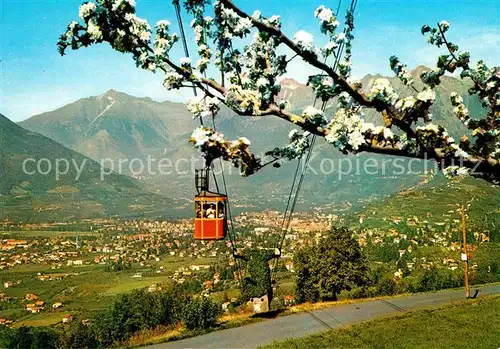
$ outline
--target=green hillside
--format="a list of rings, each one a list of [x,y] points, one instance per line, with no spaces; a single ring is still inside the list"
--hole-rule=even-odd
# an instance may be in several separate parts
[[[349,216],[348,221],[353,225],[361,227],[374,227],[403,229],[409,220],[420,224],[445,225],[453,221],[457,223],[460,218],[457,212],[457,205],[466,205],[470,203],[468,215],[468,228],[473,231],[488,231],[495,234],[500,234],[500,193],[498,188],[486,182],[471,178],[448,181],[442,179],[414,189],[408,189],[383,200],[366,206]],[[359,215],[363,215],[363,224],[359,223]],[[397,223],[398,219],[402,221]]]
[[[152,217],[177,215],[177,210],[180,204],[171,200],[149,193],[141,188],[137,182],[128,177],[115,174],[104,176],[101,181],[101,168],[99,164],[76,152],[66,148],[54,141],[37,133],[28,131],[18,126],[0,114],[0,219],[7,219],[25,221],[40,221],[67,220],[96,217],[107,217],[117,215],[124,217]],[[59,161],[60,175],[56,176],[55,166]]]

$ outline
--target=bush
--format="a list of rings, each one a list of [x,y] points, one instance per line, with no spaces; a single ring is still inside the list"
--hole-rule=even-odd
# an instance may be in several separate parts
[[[355,287],[349,291],[345,290],[341,291],[339,296],[339,300],[356,299],[362,298],[366,297],[366,294],[367,288],[359,287]]]
[[[419,281],[416,277],[411,276],[407,276],[400,280],[397,285],[397,289],[398,293],[411,293],[418,292],[420,288]]]
[[[12,329],[7,327],[2,326],[0,329],[0,347],[7,349],[55,349],[59,347],[60,341],[60,333],[59,333],[53,329],[46,327],[28,327],[24,326]]]
[[[271,309],[269,310],[281,310],[286,308],[285,305],[283,297],[274,297],[271,303]]]
[[[301,248],[294,256],[294,262],[297,275],[295,286],[295,294],[297,302],[324,300],[336,300],[339,294],[344,290],[348,291],[356,287],[367,286],[370,282],[368,275],[368,269],[366,260],[357,241],[352,237],[352,233],[347,228],[333,228],[330,234],[313,246]]]
[[[397,290],[397,285],[395,281],[392,276],[393,275],[387,274],[382,277],[377,284],[378,295],[384,296],[387,295],[392,295],[396,294]]]
[[[208,298],[201,299],[197,298],[192,300],[186,305],[182,314],[182,320],[184,324],[188,329],[192,330],[201,329],[206,329],[215,326],[217,322],[217,319],[220,314],[220,306]]]
[[[92,324],[84,325],[78,320],[71,325],[69,334],[66,336],[65,341],[64,347],[68,348],[77,349],[82,349],[86,348],[90,349],[94,348],[98,348],[100,344],[96,337],[95,329]]]
[[[97,318],[96,331],[103,345],[110,345],[114,342],[126,340],[135,332],[146,329],[152,329],[159,325],[171,325],[177,323],[180,319],[183,309],[187,299],[183,293],[176,290],[150,292],[144,290],[136,290],[131,293],[120,296],[109,310],[104,312]]]

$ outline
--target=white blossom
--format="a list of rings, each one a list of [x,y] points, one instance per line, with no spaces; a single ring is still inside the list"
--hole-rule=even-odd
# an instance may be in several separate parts
[[[333,87],[334,83],[333,79],[330,77],[328,76],[323,79],[322,80],[321,82],[324,87]]]
[[[120,6],[124,3],[128,3],[130,6],[135,7],[136,3],[135,4],[135,0],[115,0],[115,2],[113,4],[112,9],[113,11],[117,11]]]
[[[370,92],[372,99],[376,99],[393,104],[398,100],[398,96],[394,89],[391,85],[388,79],[383,78],[379,78],[375,80]]]
[[[78,22],[77,21],[73,21],[68,25],[70,26],[68,26],[70,30],[74,30],[74,29],[78,24]]]
[[[439,127],[436,125],[432,123],[430,123],[423,126],[419,126],[415,129],[422,131],[428,131],[432,132],[436,134],[439,134]]]
[[[191,59],[188,57],[182,57],[181,56],[180,61],[181,66],[190,66],[191,64]]]
[[[366,141],[363,135],[359,130],[355,130],[354,132],[350,133],[348,138],[348,142],[354,150],[358,150],[360,146],[366,143]]]
[[[304,110],[302,114],[303,117],[307,119],[312,123],[316,125],[322,125],[326,123],[326,119],[325,118],[322,110],[317,109],[313,106],[309,106],[304,109]]]
[[[102,33],[99,26],[97,24],[94,17],[92,19],[88,21],[88,24],[87,31],[91,38],[95,40],[99,40],[103,38]]]
[[[200,42],[202,38],[203,32],[203,27],[201,26],[196,26],[193,28],[195,36],[195,40],[196,42]]]
[[[336,40],[337,44],[344,43],[345,43],[346,39],[346,37],[344,33],[340,33],[336,36]]]
[[[451,100],[453,104],[456,104],[463,103],[463,98],[455,92],[451,92],[450,97]]]
[[[219,109],[219,102],[217,98],[204,95],[200,95],[189,99],[187,105],[187,109],[193,114],[193,118],[204,117],[210,117],[216,114]]]
[[[299,134],[299,131],[297,129],[293,129],[289,132],[288,136],[289,138],[293,138],[294,137],[298,134]]]
[[[197,146],[201,146],[208,142],[210,133],[208,130],[204,130],[201,126],[193,130],[191,137],[195,142],[196,147]]]
[[[259,20],[261,16],[261,12],[258,10],[257,10],[252,14],[252,18]]]
[[[161,20],[157,22],[156,23],[156,27],[161,28],[167,28],[172,24],[167,20]]]
[[[308,51],[312,51],[313,49],[313,35],[303,30],[299,30],[301,31],[296,32],[293,39],[294,43],[302,49]]]
[[[332,144],[341,150],[352,150],[357,151],[362,145],[366,144],[364,133],[373,127],[373,124],[365,125],[363,120],[361,120],[359,116],[348,109],[344,108],[339,108],[330,122],[327,126],[328,133],[325,137],[326,141]]]
[[[274,15],[267,19],[268,23],[274,26],[278,26],[280,21],[280,16],[278,15]]]
[[[206,58],[199,58],[201,59],[197,60],[196,65],[197,69],[201,70],[199,71],[204,71],[208,66],[208,65],[210,62],[210,60]]]
[[[449,29],[450,25],[451,24],[447,21],[443,21],[445,20],[439,22],[439,26],[441,27],[443,31],[447,31]]]
[[[177,89],[181,87],[182,85],[183,80],[183,76],[179,74],[176,72],[170,71],[172,72],[167,72],[165,75],[164,83],[163,84],[165,88],[169,90],[173,89]]]
[[[93,14],[96,10],[96,4],[92,2],[88,2],[83,4],[79,7],[79,17],[82,19],[86,19],[84,18],[88,17]]]
[[[446,177],[450,178],[459,177],[469,176],[471,170],[468,168],[456,166],[449,166],[443,169],[443,173]]]
[[[238,23],[234,29],[235,34],[241,34],[248,30],[252,27],[252,23],[250,19],[246,18],[240,18],[239,22]]]
[[[394,136],[393,132],[388,128],[384,128],[383,135],[385,139],[392,139]]]
[[[412,96],[411,96],[398,100],[398,101],[395,105],[396,108],[400,110],[405,111],[409,110],[413,108],[416,102],[416,99]]]
[[[248,138],[244,137],[240,137],[238,140],[239,142],[244,144],[248,146],[249,145],[251,145],[250,139],[249,141]]]
[[[269,84],[269,83],[268,79],[264,78],[265,77],[261,77],[257,80],[256,85],[259,87],[265,86]]]
[[[427,88],[417,94],[417,99],[423,102],[434,102],[436,96],[435,92],[431,89],[429,88]]]
[[[323,22],[330,22],[330,20],[334,17],[333,12],[331,9],[327,8],[323,5],[321,5],[321,6],[317,8],[315,12],[315,16]]]
[[[373,123],[363,123],[360,130],[363,133],[367,132],[372,131],[376,128],[375,127]]]
[[[334,41],[331,41],[327,43],[323,48],[324,51],[331,51],[337,48],[338,47],[338,43]]]

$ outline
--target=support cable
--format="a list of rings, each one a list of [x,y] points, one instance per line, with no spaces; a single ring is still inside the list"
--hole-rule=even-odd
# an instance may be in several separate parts
[[[296,179],[297,172],[299,168],[301,157],[299,160],[288,200],[283,219],[281,238],[278,246],[281,256],[281,251],[283,246],[286,234],[290,226],[292,216],[295,209],[301,187],[306,174],[311,156],[316,140],[317,136],[313,134],[303,167],[299,181],[295,190],[295,193],[289,213],[288,210],[290,201]],[[341,44],[338,49],[338,53],[335,58],[333,66],[333,71],[337,68],[345,46]],[[357,0],[351,0],[350,11],[353,13],[357,5]],[[324,113],[328,101],[324,101],[322,105],[321,109]],[[339,0],[339,2],[336,13],[337,17],[340,9],[341,1],[343,0]],[[317,101],[317,97],[315,97],[313,105],[315,107]],[[275,264],[275,270],[277,266],[277,261]],[[344,33],[346,32],[346,28],[344,28]]]

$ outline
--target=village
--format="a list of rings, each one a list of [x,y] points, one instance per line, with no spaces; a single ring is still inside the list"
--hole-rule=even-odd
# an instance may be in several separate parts
[[[238,281],[244,276],[244,270],[238,269],[232,253],[233,247],[231,240],[205,242],[193,240],[193,221],[189,219],[167,221],[135,220],[120,221],[100,219],[69,223],[16,224],[4,221],[2,227],[0,269],[3,290],[0,294],[0,324],[10,325],[29,314],[50,313],[57,314],[56,322],[67,323],[72,321],[75,308],[72,304],[71,290],[82,280],[97,282],[98,278],[92,279],[92,273],[108,273],[118,272],[127,292],[137,287],[147,287],[150,292],[160,289],[171,282],[205,294],[225,294],[222,306],[225,311],[238,300],[234,292]],[[387,217],[390,228],[377,228],[365,227],[366,214],[361,214],[353,232],[360,245],[365,248],[369,245],[397,247],[400,259],[404,259],[409,272],[417,267],[426,268],[437,265],[453,271],[460,266],[460,242],[453,241],[452,235],[459,232],[460,222],[451,214],[442,221],[433,222],[431,214],[425,221],[414,217]],[[344,217],[329,215],[319,212],[299,212],[292,218],[290,229],[282,235],[282,214],[276,211],[243,213],[235,217],[237,228],[237,240],[234,247],[241,250],[262,247],[274,248],[282,236],[284,240],[279,278],[284,285],[282,295],[285,304],[290,304],[293,298],[290,286],[294,271],[293,255],[296,250],[327,233],[332,224],[345,223]],[[46,291],[48,298],[41,295],[39,291],[51,284],[64,284],[61,297]],[[476,232],[468,250],[474,252],[477,244],[486,242],[490,239],[486,233]],[[438,255],[423,256],[413,252],[417,249],[437,246],[444,252]],[[263,299],[254,303],[254,312],[264,311]],[[394,265],[394,279],[401,278],[403,273],[401,269]],[[12,311],[23,307],[24,313]],[[78,231],[71,231],[67,228],[79,227]],[[472,263],[471,269],[477,268],[477,264]]]

